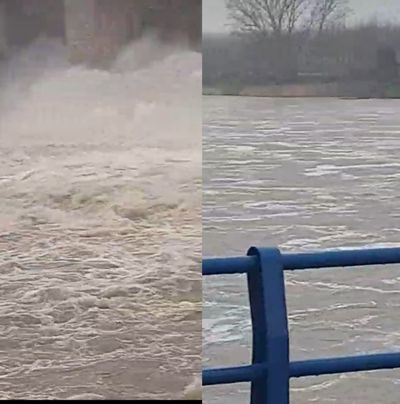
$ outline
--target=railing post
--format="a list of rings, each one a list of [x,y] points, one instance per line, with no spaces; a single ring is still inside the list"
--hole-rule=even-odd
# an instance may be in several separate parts
[[[251,387],[251,404],[289,404],[289,344],[283,266],[280,251],[276,248],[261,248],[251,247],[246,255],[258,257],[259,265],[258,270],[248,272],[248,285],[251,315],[252,319],[253,345],[253,363],[266,364],[266,371],[265,376],[253,381]]]

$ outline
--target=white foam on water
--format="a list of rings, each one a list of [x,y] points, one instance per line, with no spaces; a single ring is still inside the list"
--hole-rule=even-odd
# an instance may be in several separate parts
[[[0,66],[0,274],[0,343],[4,352],[0,364],[1,394],[13,398],[58,398],[100,396],[107,398],[179,398],[200,370],[201,336],[201,283],[200,270],[201,236],[200,214],[201,208],[201,55],[177,45],[163,45],[148,37],[125,48],[108,72],[68,64],[64,45],[42,37],[29,47],[18,52]],[[39,359],[44,360],[40,367],[31,367]]]

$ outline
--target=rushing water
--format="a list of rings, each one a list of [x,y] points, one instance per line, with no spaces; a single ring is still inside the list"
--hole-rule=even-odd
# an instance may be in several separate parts
[[[206,97],[204,101],[203,180],[203,254],[207,256],[244,255],[249,245],[278,246],[284,251],[299,251],[332,248],[399,245],[400,239],[400,102],[395,100],[278,99],[223,97]],[[291,351],[291,358],[295,360],[383,351],[400,350],[399,310],[400,306],[400,275],[398,266],[378,266],[365,268],[313,270],[286,274]],[[205,366],[244,364],[250,361],[251,333],[245,278],[240,275],[207,278],[203,285],[204,302],[203,315],[203,360]],[[291,382],[291,395],[293,403],[398,403],[400,392],[399,371],[380,371],[295,380]],[[210,403],[245,403],[248,399],[248,386],[243,384],[204,388],[204,399]]]
[[[201,55],[183,49],[162,47],[149,39],[134,44],[123,52],[110,72],[68,66],[62,44],[42,39],[0,66],[0,398],[81,398],[180,398],[201,369],[201,98]]]

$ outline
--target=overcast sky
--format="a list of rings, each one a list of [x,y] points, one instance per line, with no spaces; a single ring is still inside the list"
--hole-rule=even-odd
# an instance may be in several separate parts
[[[379,20],[396,21],[400,22],[400,0],[350,0],[350,5],[354,12],[353,16],[351,18],[352,21],[365,21],[377,16]],[[228,23],[226,16],[225,0],[203,0],[203,32],[225,32],[229,30]]]

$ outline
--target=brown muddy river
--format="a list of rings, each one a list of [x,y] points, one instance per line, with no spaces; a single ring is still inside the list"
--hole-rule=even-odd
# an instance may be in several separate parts
[[[281,99],[222,97],[205,97],[203,101],[204,114],[203,161],[203,255],[208,256],[244,255],[249,245],[276,246],[287,252],[306,251],[318,249],[400,245],[400,216],[399,209],[400,187],[400,102],[396,100]],[[400,306],[400,265],[361,268],[315,270],[286,274],[287,296],[290,332],[291,358],[295,360],[400,350],[399,310]],[[240,275],[207,278],[204,283],[203,336],[203,366],[223,366],[250,363],[251,333],[245,278]],[[291,398],[294,403],[364,403],[397,404],[400,396],[400,372],[395,370],[301,379],[291,381]],[[247,383],[228,386],[205,388],[203,397],[206,403],[245,403],[249,400]]]
[[[108,72],[68,66],[62,44],[42,39],[0,66],[0,398],[5,399],[29,398],[34,399],[91,398],[121,399],[144,398],[181,398],[201,368],[201,99],[201,55],[177,48],[165,48],[147,39],[128,47]]]

